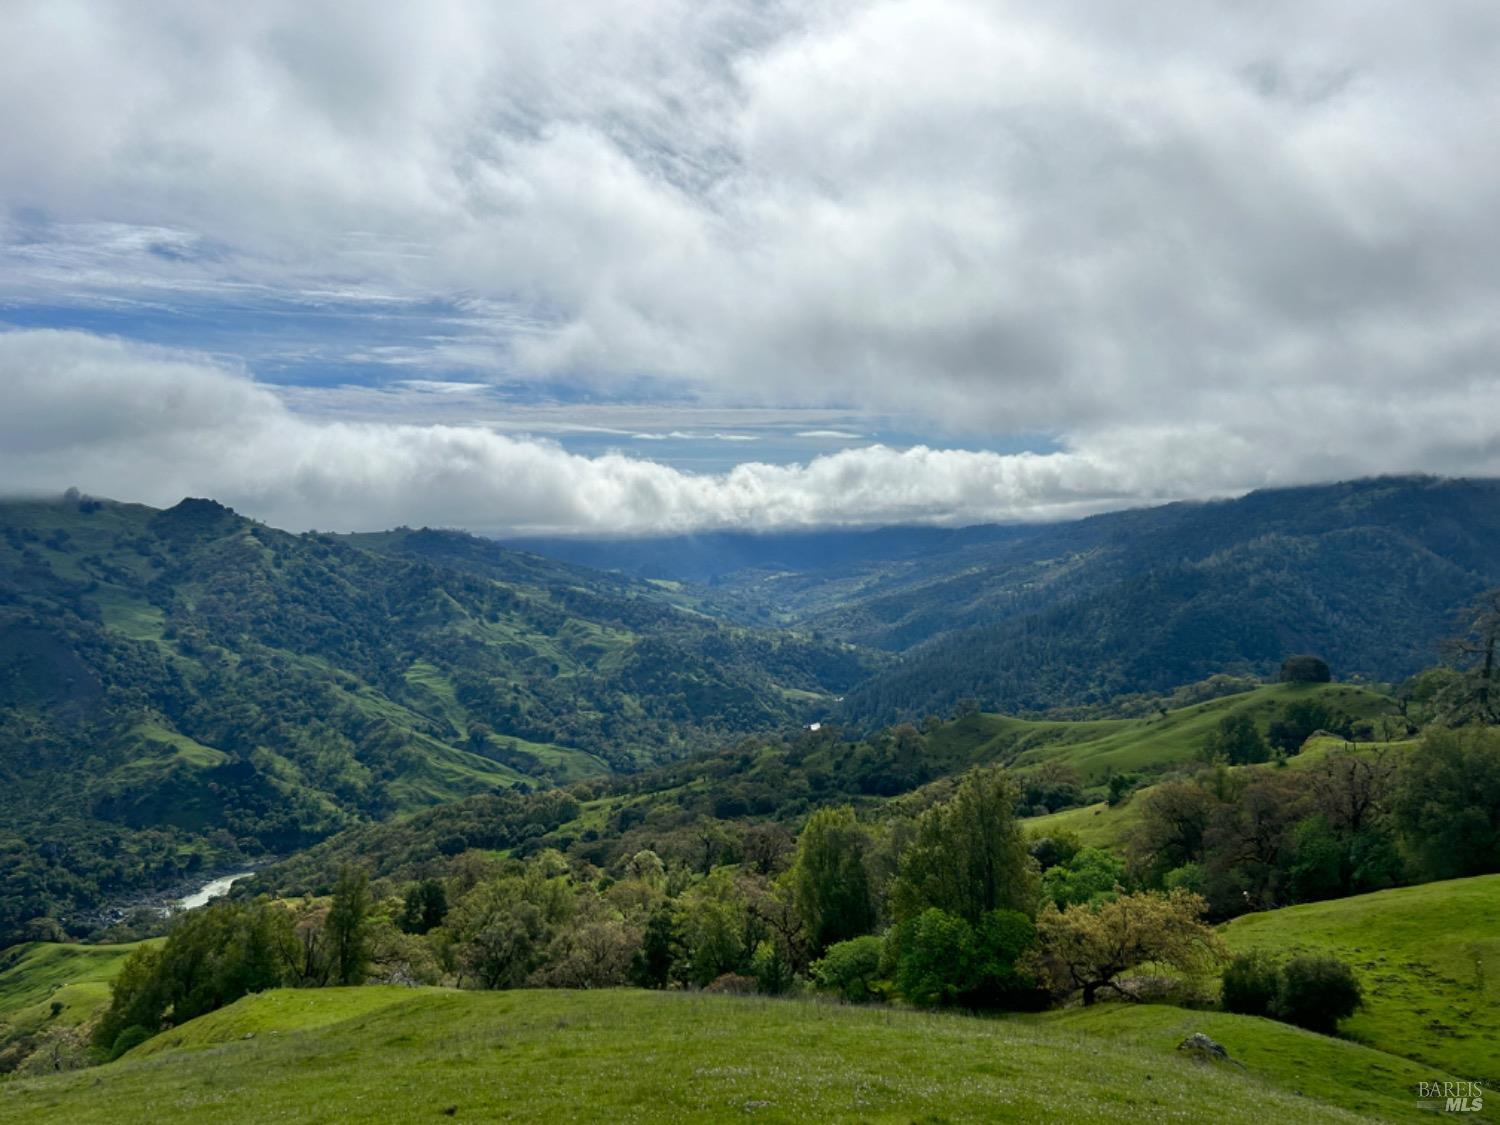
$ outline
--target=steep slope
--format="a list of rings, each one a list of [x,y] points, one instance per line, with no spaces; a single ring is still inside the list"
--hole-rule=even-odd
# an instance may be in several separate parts
[[[800,722],[807,708],[849,688],[871,665],[849,646],[728,626],[669,605],[654,587],[516,554],[458,534],[403,531],[384,538],[377,552],[327,535],[290,535],[247,520],[210,501],[189,500],[167,510],[77,498],[0,504],[0,945],[25,935],[25,923],[43,914],[77,923],[76,912],[131,888],[171,880],[200,864],[298,847],[361,818],[381,817],[536,777],[544,783],[650,764],[749,730]]]

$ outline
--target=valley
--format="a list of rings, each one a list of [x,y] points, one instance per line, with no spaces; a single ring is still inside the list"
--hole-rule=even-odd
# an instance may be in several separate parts
[[[1500,898],[1500,761],[1479,664],[1434,661],[1456,614],[1492,582],[1487,484],[1395,479],[1044,526],[720,540],[697,545],[578,544],[551,558],[449,530],[289,536],[203,500],[163,510],[85,498],[0,505],[0,733],[4,733],[0,898],[0,1120],[133,1121],[162,1106],[171,1119],[297,1117],[307,1103],[338,1104],[345,1120],[438,1115],[563,1120],[575,1102],[640,1120],[985,1118],[1056,1113],[1087,1121],[1213,1112],[1216,1119],[1417,1119],[1417,1082],[1500,1082],[1492,964]],[[1154,919],[1135,953],[1088,968],[1089,934],[1137,912]],[[1295,1014],[1293,971],[1349,993],[1327,1027]],[[1228,994],[1231,969],[1271,982],[1253,1014]],[[1200,1061],[1178,1047],[1201,1032],[1230,1060]],[[170,892],[185,911],[165,925],[158,906]]]

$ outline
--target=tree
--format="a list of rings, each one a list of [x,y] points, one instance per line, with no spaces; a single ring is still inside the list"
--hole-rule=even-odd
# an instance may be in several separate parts
[[[1021,963],[1035,945],[1036,929],[1030,917],[1016,910],[988,911],[973,927],[962,917],[932,907],[898,925],[893,936],[896,985],[904,1000],[925,1007],[960,1004],[972,1007],[1028,1006],[1034,990],[1034,977]]]
[[[112,1048],[120,1035],[129,1028],[139,1028],[147,1037],[159,1030],[167,1004],[164,983],[157,972],[163,953],[159,947],[144,944],[137,947],[126,959],[111,987],[111,1003],[95,1029],[94,1042],[107,1050]]]
[[[773,822],[754,824],[745,833],[742,846],[745,863],[761,875],[770,876],[777,874],[785,867],[794,850],[795,844],[786,828]]]
[[[915,917],[907,920],[900,926],[896,983],[902,997],[912,1004],[927,1007],[953,1003],[971,987],[976,956],[973,928],[961,917],[937,908],[929,908]]]
[[[864,1003],[877,998],[875,983],[879,976],[882,955],[883,939],[876,935],[867,935],[834,944],[827,949],[823,958],[812,963],[809,974],[820,989],[834,992],[847,1001],[853,1003]]]
[[[631,961],[630,980],[640,988],[665,989],[671,978],[672,969],[680,954],[681,944],[674,909],[671,903],[663,902],[648,917],[640,946]]]
[[[1020,790],[1001,767],[979,767],[967,773],[951,799],[927,809],[918,819],[914,838],[901,857],[892,892],[893,913],[899,922],[915,917],[932,906],[955,915],[972,925],[988,912],[999,909],[1016,910],[1029,915],[1035,912],[1038,886],[1036,866],[1027,849],[1025,837],[1014,814]]]
[[[367,974],[369,962],[368,920],[371,903],[367,876],[363,870],[347,866],[341,872],[335,887],[332,902],[325,923],[333,982],[342,985],[362,984]]]
[[[426,879],[411,888],[406,894],[398,924],[405,933],[422,935],[441,925],[448,912],[446,892],[442,883],[435,879]]]
[[[1284,706],[1268,726],[1267,741],[1288,756],[1298,753],[1309,736],[1320,730],[1332,731],[1340,727],[1347,727],[1347,720],[1338,717],[1319,699],[1296,699]]]
[[[1331,672],[1327,663],[1320,658],[1312,655],[1294,655],[1284,658],[1280,668],[1280,681],[1286,683],[1326,683],[1331,681]]]
[[[1392,802],[1393,812],[1402,841],[1428,878],[1438,879],[1500,871],[1500,730],[1479,728],[1432,732],[1407,759],[1399,773]]]
[[[1143,800],[1140,824],[1130,840],[1130,849],[1136,861],[1158,875],[1201,861],[1204,857],[1204,840],[1218,803],[1208,790],[1197,784],[1168,781],[1155,786]]]
[[[1500,724],[1500,692],[1495,683],[1500,674],[1496,659],[1500,654],[1500,586],[1483,593],[1461,611],[1456,632],[1443,643],[1451,663],[1461,672],[1461,676],[1448,682],[1435,702],[1439,718],[1451,726],[1472,722],[1486,724]]]
[[[278,905],[225,901],[186,914],[179,919],[161,948],[142,946],[132,953],[112,987],[111,1003],[95,1032],[95,1044],[111,1049],[122,1032],[138,1027],[148,1036],[224,1006],[249,993],[260,991],[281,983],[276,951],[283,931],[290,930],[290,917]]]
[[[764,929],[749,911],[730,873],[721,867],[679,897],[679,931],[682,947],[682,967],[684,979],[703,988],[725,974],[742,974],[749,968],[752,954],[764,935]]]
[[[869,933],[875,923],[875,912],[866,862],[871,845],[869,835],[856,819],[852,807],[822,809],[811,816],[800,834],[790,877],[793,896],[804,923],[812,951],[817,954],[833,943]]]
[[[1363,1003],[1362,989],[1351,968],[1335,957],[1323,955],[1301,955],[1291,959],[1281,970],[1274,1011],[1277,1018],[1304,1028],[1326,1034],[1335,1034],[1339,1021],[1353,1014]]]
[[[1282,904],[1288,872],[1295,846],[1295,827],[1309,809],[1306,787],[1293,771],[1259,771],[1234,799],[1218,806],[1205,839],[1205,858],[1209,876],[1205,892],[1217,916],[1229,916],[1250,909],[1268,909]]]
[[[1038,963],[1044,979],[1057,990],[1081,990],[1084,1005],[1092,1005],[1103,988],[1130,1000],[1135,997],[1118,982],[1121,975],[1145,963],[1157,963],[1192,977],[1201,975],[1222,957],[1222,943],[1214,929],[1200,921],[1207,907],[1202,897],[1180,889],[1168,893],[1148,892],[1119,896],[1106,902],[1073,906],[1061,911],[1053,903],[1045,906],[1036,923],[1039,951]]]
[[[1222,760],[1232,765],[1242,765],[1263,762],[1269,759],[1269,748],[1251,716],[1243,711],[1232,713],[1221,719],[1217,727],[1205,744],[1204,755],[1208,761]]]
[[[1083,848],[1065,863],[1050,868],[1042,877],[1042,894],[1060,907],[1098,900],[1113,893],[1126,877],[1124,862],[1111,852],[1096,848]]]

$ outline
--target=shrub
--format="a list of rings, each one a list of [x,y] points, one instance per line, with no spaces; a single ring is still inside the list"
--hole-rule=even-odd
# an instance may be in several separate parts
[[[975,954],[973,929],[963,918],[936,908],[930,908],[901,926],[899,959],[897,965],[897,984],[902,996],[911,1003],[920,1006],[934,1006],[951,1003],[970,988]]]
[[[1305,1028],[1327,1034],[1335,1033],[1340,1020],[1353,1014],[1363,1004],[1362,989],[1351,968],[1335,957],[1324,955],[1301,955],[1290,960],[1281,971],[1274,1010],[1278,1018]]]
[[[152,1038],[152,1032],[140,1025],[131,1025],[121,1031],[115,1039],[109,1051],[108,1056],[109,1062],[117,1059],[130,1050]]]
[[[852,1003],[863,1003],[877,998],[875,983],[880,973],[880,965],[884,942],[879,936],[868,935],[830,945],[823,958],[810,965],[810,972],[815,983],[821,989],[837,993],[843,999]]]
[[[1280,673],[1281,682],[1327,683],[1331,681],[1331,670],[1325,661],[1313,655],[1294,655],[1286,657],[1281,666]]]
[[[751,995],[757,991],[757,982],[754,977],[730,972],[722,974],[705,987],[705,991],[709,993],[735,995]]]
[[[1036,982],[1031,974],[1018,966],[1036,944],[1036,927],[1029,917],[1020,911],[1000,910],[986,912],[974,927],[958,916],[933,907],[899,926],[894,936],[896,984],[903,998],[918,1006],[961,1005],[973,1007],[1035,1007]]]
[[[1280,978],[1278,967],[1267,954],[1260,952],[1236,955],[1225,970],[1222,977],[1221,1003],[1224,1010],[1241,1015],[1272,1016],[1277,1000]]]

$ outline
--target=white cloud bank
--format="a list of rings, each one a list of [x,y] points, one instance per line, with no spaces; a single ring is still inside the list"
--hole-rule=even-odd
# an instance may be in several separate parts
[[[875,445],[845,450],[788,467],[746,462],[721,475],[695,474],[620,454],[579,457],[550,442],[505,436],[480,427],[341,422],[299,415],[244,373],[197,357],[81,333],[42,330],[0,333],[0,476],[11,490],[58,491],[73,484],[95,494],[170,504],[185,495],[209,495],[278,526],[350,531],[406,524],[459,525],[485,531],[543,531],[638,534],[713,529],[1060,518],[1157,499],[1229,493],[1280,480],[1356,475],[1392,464],[1444,472],[1458,462],[1500,472],[1500,449],[1476,399],[1446,396],[1395,404],[1328,397],[1322,391],[1297,404],[1274,434],[1247,428],[1111,428],[1080,437],[1062,452],[1009,454]],[[1286,468],[1268,473],[1260,451],[1271,441],[1287,447]]]
[[[908,415],[910,433],[951,433],[968,446],[1028,433],[1055,440],[1059,453],[1017,455],[850,447],[793,467],[746,464],[724,475],[694,475],[624,456],[580,458],[548,444],[471,428],[314,418],[289,410],[248,376],[199,359],[75,335],[11,334],[0,345],[1,460],[12,488],[80,487],[163,502],[207,492],[289,526],[372,526],[400,521],[609,531],[1026,517],[1382,471],[1500,472],[1500,147],[1500,7],[1488,0],[1420,4],[1345,0],[1223,0],[1155,7],[1079,0],[639,0],[410,0],[270,0],[231,6],[162,0],[21,0],[0,5],[0,301],[169,308],[179,292],[230,303],[246,292],[383,309],[429,300],[460,306],[462,324],[362,353],[458,401],[446,377],[594,380],[612,392],[650,381],[697,387],[708,402]]]

